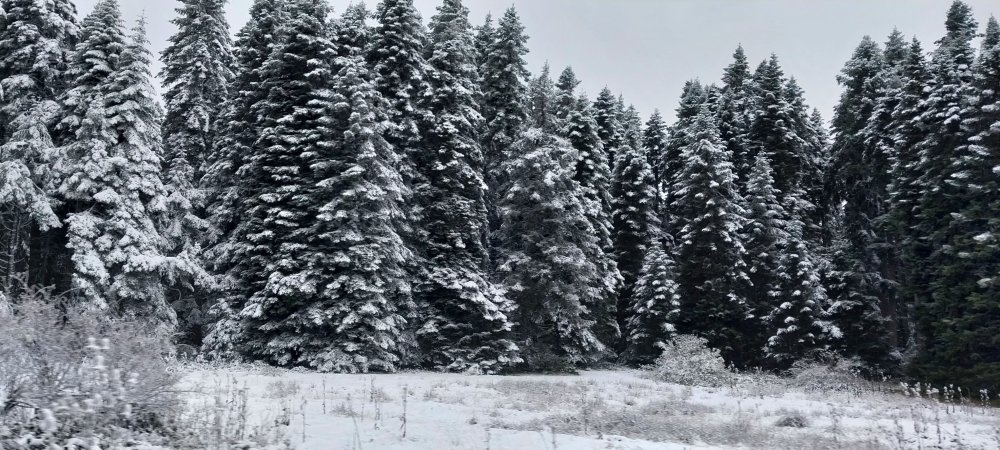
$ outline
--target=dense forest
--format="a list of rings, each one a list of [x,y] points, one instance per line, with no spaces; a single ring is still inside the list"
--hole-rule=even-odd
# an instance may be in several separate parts
[[[249,21],[232,39],[221,0],[181,0],[156,90],[143,20],[127,28],[116,0],[102,0],[80,21],[71,0],[0,0],[0,303],[14,302],[28,286],[50,286],[71,301],[121,316],[137,317],[212,356],[339,372],[390,372],[414,367],[457,372],[567,371],[613,363],[648,364],[678,335],[700,335],[736,369],[786,370],[800,362],[848,360],[869,377],[897,376],[997,391],[1000,383],[1000,27],[992,18],[982,31],[968,6],[957,0],[946,13],[946,35],[927,47],[894,30],[883,44],[865,36],[838,76],[843,92],[830,124],[806,104],[803,91],[774,55],[754,67],[739,47],[718,83],[687,82],[672,125],[658,111],[646,119],[610,88],[588,99],[573,70],[528,72],[528,36],[514,8],[475,27],[460,0],[444,0],[426,24],[409,0],[384,0],[371,11],[358,2],[335,14],[326,0],[254,0]]]

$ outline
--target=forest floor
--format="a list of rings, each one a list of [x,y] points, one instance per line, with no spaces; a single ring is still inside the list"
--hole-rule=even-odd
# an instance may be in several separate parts
[[[651,449],[995,449],[1000,448],[1000,411],[971,401],[952,404],[904,395],[886,387],[797,388],[772,376],[746,376],[722,388],[690,387],[653,381],[644,372],[633,370],[591,371],[575,376],[469,376],[419,372],[390,375],[336,375],[253,367],[215,367],[188,365],[184,384],[190,402],[209,408],[229,408],[228,427],[239,426],[265,434],[280,435],[281,444],[267,447],[311,450],[414,449],[420,450]]]

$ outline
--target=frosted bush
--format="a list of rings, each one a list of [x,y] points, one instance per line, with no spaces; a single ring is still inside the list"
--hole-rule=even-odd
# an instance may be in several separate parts
[[[859,391],[864,381],[860,375],[860,364],[852,360],[837,360],[828,364],[814,363],[803,363],[794,365],[790,371],[793,385],[807,391],[820,392],[828,392],[833,391],[842,392]]]
[[[657,380],[689,386],[702,386],[717,387],[729,384],[734,374],[728,369],[719,351],[708,347],[707,340],[696,336],[682,335],[675,337],[673,341],[663,346],[663,352],[652,367],[653,375]]]

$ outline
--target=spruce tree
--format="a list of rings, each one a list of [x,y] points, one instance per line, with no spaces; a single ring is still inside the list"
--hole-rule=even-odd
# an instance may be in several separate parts
[[[812,253],[802,238],[794,235],[802,232],[795,232],[782,258],[782,303],[776,306],[767,318],[770,334],[765,351],[765,355],[771,367],[781,370],[789,369],[795,362],[803,360],[815,360],[824,347],[827,330],[824,308],[826,301],[825,290],[821,283],[817,269],[812,262]]]
[[[584,303],[590,310],[596,323],[595,332],[600,340],[611,349],[619,343],[626,314],[627,304],[622,304],[619,295],[622,283],[622,278],[614,258],[615,249],[611,187],[611,171],[598,132],[598,128],[590,102],[582,97],[568,116],[562,133],[576,152],[579,158],[574,179],[580,186],[587,201],[584,213],[596,235],[599,246],[590,250],[587,256],[600,270],[604,277],[599,297],[592,299],[593,303]]]
[[[732,165],[720,139],[714,116],[707,105],[702,105],[688,128],[683,132],[688,144],[682,147],[683,165],[674,185],[675,199],[670,209],[678,216],[677,251],[679,295],[681,299],[681,313],[676,325],[680,334],[694,334],[706,338],[712,348],[719,349],[729,363],[742,367],[747,359],[745,353],[745,339],[742,333],[749,311],[744,294],[748,282],[745,262],[745,251],[740,235],[745,219],[745,212],[736,185]]]
[[[184,0],[172,22],[179,29],[160,56],[164,66],[159,75],[167,89],[164,95],[166,110],[163,126],[165,150],[165,180],[169,194],[168,199],[172,222],[164,231],[172,246],[179,251],[198,253],[203,234],[210,228],[204,217],[205,197],[196,186],[204,173],[207,160],[219,138],[218,132],[220,107],[227,100],[233,65],[232,42],[225,16],[225,0]],[[181,331],[190,342],[199,343],[203,337],[209,303],[204,299],[205,295],[194,295],[193,286],[179,286],[172,303],[180,318]]]
[[[968,367],[967,331],[959,326],[955,319],[963,315],[969,287],[976,283],[962,267],[963,256],[953,244],[953,240],[962,228],[961,208],[967,196],[962,183],[951,183],[959,173],[956,162],[970,135],[964,125],[969,118],[968,101],[977,95],[972,84],[974,80],[975,52],[971,44],[977,33],[977,24],[968,4],[956,0],[949,10],[946,21],[946,35],[941,40],[930,62],[931,84],[922,117],[925,118],[923,139],[917,144],[919,183],[921,195],[916,212],[918,222],[916,227],[923,245],[917,257],[918,277],[924,278],[923,293],[916,301],[916,325],[924,346],[913,365],[914,372],[933,382],[971,378],[971,372],[964,372]]]
[[[365,61],[366,14],[363,5],[352,5],[337,23],[333,39],[338,42],[335,66],[338,71],[330,88],[332,95],[327,124],[334,139],[322,148],[312,168],[317,179],[315,194],[319,207],[313,211],[316,215],[308,232],[311,251],[311,267],[315,267],[317,283],[316,299],[302,312],[302,318],[324,318],[316,327],[315,349],[310,356],[310,364],[323,371],[345,372],[398,371],[410,344],[406,335],[408,311],[413,310],[406,264],[411,258],[410,251],[399,231],[399,222],[405,220],[404,208],[408,190],[399,171],[403,157],[388,144],[384,134],[391,126],[386,109],[390,106],[376,90],[375,77]]]
[[[66,160],[60,192],[73,205],[67,217],[68,245],[74,265],[73,286],[81,301],[125,315],[133,315],[160,326],[172,327],[176,318],[167,301],[163,276],[191,275],[195,264],[185,257],[166,254],[166,242],[158,228],[158,216],[164,213],[166,191],[161,179],[160,164],[161,145],[160,122],[162,115],[152,86],[144,24],[141,20],[130,41],[125,41],[117,2],[110,0],[100,4],[84,23],[83,39],[73,60],[72,73],[78,74],[71,92],[86,93],[73,99],[91,101],[77,132],[78,139],[65,146]],[[101,55],[109,59],[100,61],[92,55]]]
[[[576,107],[577,101],[576,90],[580,83],[573,71],[572,67],[567,67],[560,75],[555,85],[556,92],[555,105],[555,115],[558,121],[565,122]]]
[[[600,310],[594,311],[592,307],[607,301],[607,274],[592,256],[602,251],[601,243],[588,215],[593,202],[576,179],[580,155],[568,142],[539,128],[532,128],[525,132],[512,153],[516,156],[505,164],[505,176],[509,181],[504,187],[500,209],[503,213],[502,224],[498,233],[498,273],[507,288],[510,297],[518,306],[516,335],[527,365],[534,370],[572,371],[577,365],[591,362],[604,355],[606,347],[594,332]]]
[[[513,306],[490,280],[487,272],[489,257],[486,240],[488,229],[484,182],[484,162],[478,134],[483,122],[476,103],[478,93],[474,41],[468,18],[468,9],[458,0],[445,0],[430,21],[430,44],[425,56],[432,69],[429,73],[430,94],[426,106],[430,114],[424,127],[423,151],[416,160],[416,168],[428,183],[416,189],[415,196],[423,213],[419,225],[422,251],[428,276],[414,287],[416,300],[421,309],[421,322],[417,335],[423,354],[425,366],[438,370],[492,374],[504,371],[520,361],[517,347],[511,339],[511,322],[507,316],[513,314]]]
[[[647,254],[644,258],[632,297],[627,329],[627,343],[624,355],[625,360],[633,364],[640,365],[653,363],[661,352],[662,346],[669,342],[676,333],[675,324],[680,313],[681,302],[676,276],[676,266],[669,252],[665,250],[664,246],[660,239],[652,239]]]
[[[313,310],[318,291],[328,283],[312,260],[319,258],[313,242],[316,210],[321,201],[315,187],[320,178],[314,169],[335,136],[329,125],[329,112],[335,103],[330,88],[333,84],[332,61],[337,54],[329,37],[328,8],[323,0],[297,0],[287,5],[285,21],[277,31],[278,44],[261,68],[261,87],[269,93],[256,107],[261,117],[259,134],[249,158],[247,190],[252,193],[246,200],[245,234],[241,237],[249,251],[239,274],[239,282],[250,288],[251,294],[239,315],[243,332],[242,352],[252,358],[282,365],[304,365],[329,371],[329,334],[334,326]]]
[[[598,134],[601,141],[608,161],[615,161],[615,151],[622,146],[624,135],[623,125],[620,120],[620,114],[618,110],[617,100],[611,90],[606,87],[600,92],[593,105],[594,113],[594,117],[598,126]]]
[[[483,24],[476,28],[474,61],[477,68],[481,71],[488,59],[490,50],[495,40],[495,35],[496,31],[492,14],[487,14]]]
[[[22,0],[4,0],[0,5],[4,15],[0,28],[0,97],[0,177],[4,182],[0,187],[0,245],[5,250],[0,258],[0,288],[5,294],[13,296],[15,274],[23,274],[25,283],[32,285],[58,285],[60,289],[66,289],[64,253],[60,247],[61,224],[57,216],[56,180],[53,168],[59,162],[51,132],[59,109],[56,101],[67,89],[66,65],[78,35],[74,6],[68,1],[42,2]]]
[[[539,128],[549,133],[558,133],[562,131],[557,119],[555,106],[556,98],[555,86],[551,76],[550,65],[546,62],[539,74],[528,82],[527,105],[527,116],[534,127]]]
[[[675,236],[683,225],[679,222],[680,218],[672,208],[678,196],[675,185],[680,181],[681,171],[685,163],[683,154],[683,149],[693,143],[693,138],[691,134],[695,120],[706,100],[704,87],[696,80],[686,82],[680,100],[680,104],[676,110],[676,122],[670,127],[668,140],[661,159],[657,164],[658,170],[661,175],[660,188],[664,203],[664,209],[661,213],[664,226],[671,236]]]
[[[733,55],[733,62],[725,69],[718,107],[718,119],[720,131],[720,137],[733,157],[734,168],[738,177],[742,181],[741,185],[745,185],[756,160],[750,156],[746,139],[752,118],[751,103],[751,73],[749,63],[742,46],[738,46]]]
[[[508,154],[509,147],[518,138],[527,121],[527,109],[526,100],[527,88],[525,83],[529,74],[526,68],[525,56],[528,52],[527,45],[528,39],[516,11],[513,7],[507,10],[499,22],[485,60],[481,65],[481,87],[483,92],[482,111],[486,124],[486,133],[483,140],[486,159],[487,173],[495,173]],[[494,191],[499,185],[494,182],[489,184]]]
[[[659,166],[659,161],[662,160],[665,150],[667,138],[667,126],[659,110],[654,110],[643,129],[642,148],[647,158],[647,162],[654,176],[654,187],[659,186],[660,179]]]
[[[747,257],[747,273],[751,287],[745,293],[750,314],[743,331],[750,349],[764,349],[767,342],[769,325],[767,320],[775,307],[783,302],[784,293],[782,284],[783,274],[782,259],[790,242],[789,227],[790,217],[779,199],[779,194],[774,187],[773,171],[766,155],[758,154],[748,179],[746,189],[747,221],[743,231],[743,239]],[[764,362],[756,355],[751,352],[747,364],[759,367]]]
[[[206,193],[206,213],[211,226],[206,242],[205,260],[209,270],[218,275],[220,299],[212,307],[213,325],[205,339],[205,347],[214,354],[232,356],[243,334],[238,316],[251,292],[250,287],[239,283],[250,245],[246,237],[246,216],[253,180],[249,178],[252,167],[251,153],[262,128],[262,117],[258,110],[268,92],[263,89],[264,64],[279,43],[275,39],[279,25],[286,20],[285,2],[281,0],[255,0],[250,10],[250,19],[237,35],[233,51],[235,59],[234,77],[227,90],[228,97],[221,107],[218,129],[219,136],[206,161],[206,172],[198,184]]]
[[[769,59],[760,64],[753,77],[755,114],[747,138],[750,149],[747,155],[753,162],[757,155],[763,153],[769,157],[774,172],[775,188],[782,193],[781,201],[787,205],[785,197],[791,195],[793,188],[798,186],[802,180],[803,150],[803,140],[792,127],[794,120],[785,94],[786,80],[776,55],[772,55]]]
[[[636,148],[627,145],[619,152],[612,182],[614,246],[614,254],[623,282],[618,297],[617,306],[619,326],[624,333],[628,326],[635,302],[637,284],[643,265],[645,256],[651,252],[651,246],[655,237],[659,236],[659,220],[656,209],[657,203],[657,194],[651,169],[645,156]]]

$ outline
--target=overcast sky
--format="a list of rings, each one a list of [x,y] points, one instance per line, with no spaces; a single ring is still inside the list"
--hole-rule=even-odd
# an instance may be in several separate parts
[[[944,16],[952,0],[465,0],[476,25],[490,12],[499,17],[511,3],[516,6],[530,36],[528,60],[534,73],[547,60],[558,74],[566,65],[572,65],[585,91],[593,97],[606,85],[648,114],[656,107],[671,117],[684,81],[694,78],[716,83],[737,45],[742,43],[754,65],[774,51],[780,58],[787,75],[795,76],[805,90],[809,102],[829,118],[840,93],[835,77],[863,35],[869,34],[882,42],[894,27],[923,41],[927,50],[944,33]],[[171,0],[120,0],[125,17],[130,21],[146,11],[153,50],[159,52],[175,28],[169,23],[179,2]],[[234,33],[245,23],[252,0],[229,0],[229,21]],[[982,27],[991,14],[1000,14],[1000,0],[966,0],[974,9]],[[433,14],[440,0],[414,0],[426,20]],[[75,0],[81,14],[88,14],[97,0]],[[349,0],[331,0],[336,12],[342,11]],[[369,0],[373,8],[377,0]]]

